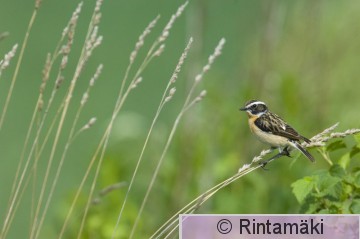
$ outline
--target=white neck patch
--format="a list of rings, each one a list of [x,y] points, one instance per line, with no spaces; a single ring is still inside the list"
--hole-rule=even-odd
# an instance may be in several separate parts
[[[256,114],[259,118],[260,117],[267,112],[258,112],[260,113]]]

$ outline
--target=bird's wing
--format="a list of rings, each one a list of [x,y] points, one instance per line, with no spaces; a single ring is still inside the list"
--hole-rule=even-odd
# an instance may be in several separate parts
[[[293,128],[278,116],[275,114],[269,112],[263,115],[254,121],[257,127],[266,132],[281,136],[297,141],[301,140],[301,139],[306,141],[303,136],[302,136]]]

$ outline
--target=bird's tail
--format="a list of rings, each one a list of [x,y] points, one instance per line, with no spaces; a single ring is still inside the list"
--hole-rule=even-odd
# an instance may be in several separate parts
[[[308,142],[308,144],[312,142],[307,138],[303,136],[300,136],[302,140],[304,140],[307,144]]]
[[[297,142],[290,141],[290,142],[292,146],[300,151],[301,151],[301,153],[307,157],[310,161],[315,162],[315,160],[313,156],[304,148]]]

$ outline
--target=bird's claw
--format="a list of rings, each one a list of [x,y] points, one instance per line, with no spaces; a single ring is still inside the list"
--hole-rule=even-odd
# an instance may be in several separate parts
[[[263,170],[267,171],[270,170],[264,167],[268,164],[268,161],[262,161],[264,162],[260,162],[258,163]]]
[[[291,158],[291,156],[288,150],[286,149],[285,149],[280,153],[283,155]]]

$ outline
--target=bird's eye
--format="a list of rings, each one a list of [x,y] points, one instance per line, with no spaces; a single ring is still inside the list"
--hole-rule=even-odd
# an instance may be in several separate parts
[[[253,109],[254,109],[258,106],[255,104],[250,107]]]

